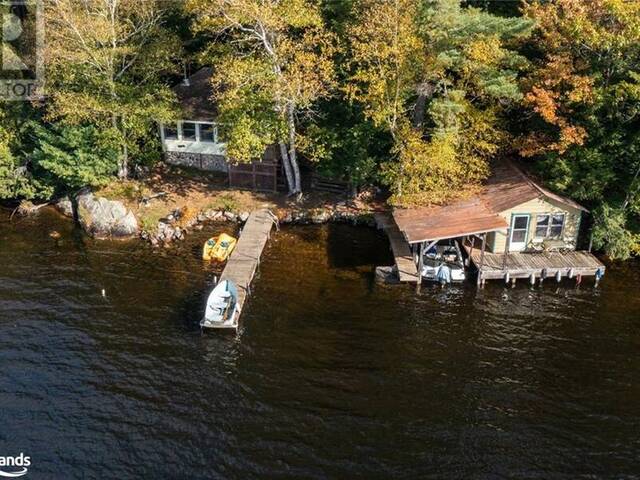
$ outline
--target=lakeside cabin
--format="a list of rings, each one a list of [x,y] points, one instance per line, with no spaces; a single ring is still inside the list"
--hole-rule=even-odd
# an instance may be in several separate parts
[[[230,187],[257,191],[276,192],[279,185],[280,177],[280,163],[275,147],[268,147],[260,159],[250,163],[238,164],[227,157],[224,126],[217,121],[218,113],[211,79],[213,70],[205,66],[173,88],[180,107],[179,120],[170,124],[159,123],[159,132],[165,160],[168,164],[189,167],[206,171],[227,173]]]
[[[477,194],[445,205],[410,209],[394,209],[391,215],[378,215],[378,224],[389,235],[400,282],[418,282],[422,253],[429,250],[440,240],[456,239],[462,246],[467,258],[467,266],[476,266],[478,285],[484,285],[486,280],[497,279],[514,282],[518,278],[527,278],[532,284],[554,276],[559,282],[562,277],[575,278],[578,283],[584,276],[595,276],[596,282],[604,275],[605,267],[591,252],[576,251],[582,216],[588,210],[571,199],[552,192],[535,182],[510,161],[494,166],[492,174]]]
[[[159,128],[165,159],[169,164],[180,165],[211,171],[228,172],[228,162],[226,158],[226,148],[223,131],[216,122],[217,110],[212,98],[213,94],[211,82],[212,69],[208,68],[203,68],[173,88],[180,106],[180,120],[171,124],[160,123]]]

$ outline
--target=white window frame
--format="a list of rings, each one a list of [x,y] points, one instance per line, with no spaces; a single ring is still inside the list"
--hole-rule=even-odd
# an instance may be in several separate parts
[[[163,141],[169,140],[172,141],[179,140],[180,138],[180,122],[172,122],[172,125],[175,125],[176,137],[174,138],[169,138],[166,133],[166,129],[170,126],[167,124],[162,123],[160,131],[161,131],[161,136]]]
[[[214,122],[197,122],[197,138],[199,142],[217,144],[219,144],[217,130],[217,124]],[[202,140],[201,131],[201,127],[204,125],[213,127],[213,141],[211,142]]]
[[[166,131],[169,125],[162,122],[160,132],[161,138],[163,142],[168,141],[173,141],[197,143],[203,143],[211,145],[223,145],[223,142],[219,142],[218,123],[209,121],[200,121],[180,120],[172,123],[176,125],[176,130],[177,134],[176,138],[167,138]],[[184,134],[184,124],[186,123],[195,124],[195,140],[185,139]],[[213,127],[213,141],[202,141],[202,132],[201,130],[204,125]]]
[[[199,131],[198,122],[192,121],[187,121],[181,121],[179,122],[180,126],[179,133],[179,140],[183,141],[192,142],[198,142],[199,140]],[[184,123],[188,123],[196,125],[195,126],[195,140],[187,139],[184,138],[184,132],[183,127]]]
[[[562,239],[564,235],[567,218],[568,216],[566,212],[552,212],[548,213],[536,213],[536,222],[534,228],[534,238],[538,240],[551,239]],[[557,237],[550,234],[553,223],[552,222],[554,214],[556,216],[562,215],[563,219],[562,224],[562,228],[559,235]],[[537,231],[538,229],[538,216],[548,216],[549,220],[546,228],[546,232],[545,236],[539,236]]]

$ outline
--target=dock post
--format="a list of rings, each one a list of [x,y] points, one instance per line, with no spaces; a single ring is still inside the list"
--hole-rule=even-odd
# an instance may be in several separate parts
[[[507,284],[508,284],[510,280],[510,275],[509,271],[506,271],[505,275],[504,276],[506,285]]]
[[[515,288],[516,284],[516,277],[512,277],[511,282],[511,287],[514,288]]]
[[[502,266],[503,270],[506,270],[507,266],[507,259],[509,251],[510,243],[510,228],[507,228],[507,229],[504,254],[503,260],[503,264]]]
[[[424,261],[423,259],[424,249],[424,242],[421,242],[419,246],[419,251],[418,270],[416,288],[416,294],[420,294],[422,281],[422,273]]]
[[[562,273],[561,275],[561,271],[559,268],[556,273],[556,280],[558,283],[561,281]]]
[[[474,248],[475,246],[475,235],[472,235],[471,238],[471,244],[469,253],[469,257],[467,260],[467,266],[470,266]]]
[[[479,287],[481,285],[482,277],[482,271],[484,262],[484,258],[486,246],[486,232],[482,234],[482,245],[481,250],[480,263],[478,267],[478,278],[477,282]]]
[[[531,286],[535,286],[535,273],[531,273],[530,278],[530,282]]]

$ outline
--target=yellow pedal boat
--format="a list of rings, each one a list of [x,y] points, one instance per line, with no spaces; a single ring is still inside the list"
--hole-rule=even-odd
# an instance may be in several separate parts
[[[213,261],[223,262],[227,259],[235,247],[238,239],[224,233],[216,237],[213,237],[206,241],[203,248],[203,260],[208,261],[215,260]]]

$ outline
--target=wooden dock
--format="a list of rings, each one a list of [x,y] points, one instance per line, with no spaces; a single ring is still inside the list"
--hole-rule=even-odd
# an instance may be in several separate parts
[[[238,292],[237,302],[238,306],[236,317],[233,322],[236,328],[245,302],[248,296],[251,282],[258,268],[262,252],[268,240],[275,221],[274,216],[266,209],[252,211],[241,232],[239,240],[225,267],[220,280],[229,280],[236,284]]]
[[[418,271],[410,247],[408,243],[400,231],[392,216],[386,212],[379,212],[374,215],[378,228],[384,230],[389,239],[392,251],[394,256],[400,282],[407,282],[418,283]]]
[[[564,278],[580,278],[586,276],[595,276],[598,280],[604,273],[606,266],[590,253],[582,251],[554,252],[510,253],[498,253],[484,252],[484,257],[479,248],[472,249],[466,243],[464,246],[471,260],[478,269],[479,283],[487,279],[501,279],[514,281],[518,278],[528,278],[532,283],[537,279],[554,278],[559,279]]]

